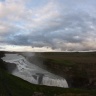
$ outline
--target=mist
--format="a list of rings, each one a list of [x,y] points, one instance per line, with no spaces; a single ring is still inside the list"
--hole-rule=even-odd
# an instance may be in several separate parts
[[[40,68],[47,69],[45,65],[43,64],[43,60],[40,58],[39,58],[41,55],[41,53],[37,52],[39,53],[35,52],[24,52],[20,53],[22,55],[31,63],[36,65],[40,67]]]

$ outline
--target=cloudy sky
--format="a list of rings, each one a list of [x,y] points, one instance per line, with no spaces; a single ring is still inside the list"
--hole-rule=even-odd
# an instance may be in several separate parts
[[[0,50],[4,50],[13,51],[11,50],[18,51],[83,51],[96,50],[96,0],[0,0]]]

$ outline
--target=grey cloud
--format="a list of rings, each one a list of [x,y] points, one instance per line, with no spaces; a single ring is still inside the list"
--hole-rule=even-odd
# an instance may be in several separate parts
[[[59,18],[61,19],[61,20],[57,22],[56,20],[58,26],[54,26],[54,25],[49,27],[48,25],[47,27],[40,29],[42,30],[37,30],[32,33],[31,31],[29,36],[28,34],[28,36],[23,34],[17,35],[13,33],[12,37],[12,39],[10,34],[9,36],[6,40],[6,42],[7,42],[11,44],[22,45],[31,45],[33,47],[43,47],[47,46],[52,48],[55,49],[61,48],[59,49],[63,50],[68,49],[72,51],[72,50],[76,49],[75,50],[79,48],[74,48],[77,46],[68,46],[71,48],[67,48],[69,47],[64,43],[78,44],[81,45],[81,48],[82,46],[82,44],[86,39],[90,37],[88,33],[89,31],[93,31],[93,32],[95,31],[91,28],[90,27],[87,22],[91,22],[93,25],[94,27],[96,23],[96,18],[92,18],[89,14],[81,14],[77,13],[79,14],[71,14],[66,15],[66,17]],[[80,49],[84,50],[88,50],[91,48],[86,48],[86,46],[82,48]],[[59,43],[59,45],[57,41],[61,41]],[[74,38],[77,36],[79,38]],[[16,32],[18,33],[17,30]]]
[[[96,46],[93,44],[96,43],[95,39],[96,35],[96,17],[93,11],[89,11],[95,8],[94,5],[92,8],[93,3],[94,0],[91,0],[93,1],[89,3],[90,0],[78,0],[79,4],[78,2],[77,4],[77,0],[72,0],[69,2],[68,0],[60,0],[60,2],[58,0],[57,1],[61,4],[58,6],[59,5],[54,6],[54,5],[52,2],[43,7],[40,8],[43,10],[41,10],[37,8],[39,10],[28,9],[28,7],[24,5],[23,4],[24,1],[22,0],[22,4],[20,3],[13,3],[15,4],[15,8],[14,7],[10,1],[10,4],[8,3],[6,8],[5,9],[4,13],[9,14],[9,17],[6,16],[8,15],[0,15],[4,17],[5,16],[8,20],[6,21],[4,20],[5,23],[1,23],[4,21],[2,20],[1,19],[0,25],[2,30],[0,30],[0,36],[1,36],[5,39],[0,39],[0,43],[5,43],[13,45],[18,45],[22,46],[23,45],[35,47],[50,47],[53,49],[61,49],[62,51],[67,50],[83,50],[96,49]],[[10,5],[11,4],[12,8],[9,7],[8,4]],[[19,11],[17,13],[14,11],[15,10],[17,10]],[[19,4],[19,8],[17,9],[17,5]],[[3,26],[6,28],[2,29],[2,27]],[[61,1],[63,2],[62,4],[60,3]],[[19,9],[23,10],[21,12]],[[13,14],[12,16],[13,12],[15,12],[14,15]],[[13,10],[10,9],[14,8]],[[4,8],[4,6],[1,7]],[[7,12],[8,10],[9,12],[9,13]]]

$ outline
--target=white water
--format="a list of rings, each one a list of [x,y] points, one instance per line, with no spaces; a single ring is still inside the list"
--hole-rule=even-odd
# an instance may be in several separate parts
[[[66,80],[65,79],[55,75],[51,73],[46,70],[43,69],[39,67],[34,64],[32,64],[26,60],[26,58],[21,55],[15,54],[11,53],[13,54],[5,54],[5,57],[1,58],[6,62],[13,63],[17,65],[17,67],[13,72],[12,74],[21,78],[31,83],[38,84],[46,85],[51,86],[56,86],[61,87],[68,88],[68,85]]]

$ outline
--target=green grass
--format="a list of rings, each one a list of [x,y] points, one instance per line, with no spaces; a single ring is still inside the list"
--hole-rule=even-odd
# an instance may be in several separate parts
[[[72,62],[74,61],[66,60],[54,59],[48,59],[46,57],[44,63],[57,64],[59,64],[57,65],[64,67],[62,66],[68,67],[72,67],[76,66],[76,63]]]
[[[68,60],[56,60],[56,59],[53,61],[56,65],[56,63],[61,64],[63,65],[61,66],[67,66],[65,67],[69,66],[68,67],[77,65],[73,62]]]
[[[78,96],[78,94],[81,94],[81,95],[85,93],[88,93],[89,95],[90,96],[91,93],[91,96],[95,96],[96,94],[96,90],[93,90],[89,91],[91,90],[81,89],[71,89],[69,88],[67,89],[55,87],[51,87],[39,85],[35,85],[23,80],[8,73],[3,70],[0,69],[0,96],[33,96],[31,95],[35,92],[40,92],[45,94],[45,96],[54,96],[54,94],[57,94],[57,96],[61,94],[70,93],[77,94],[77,95]]]

